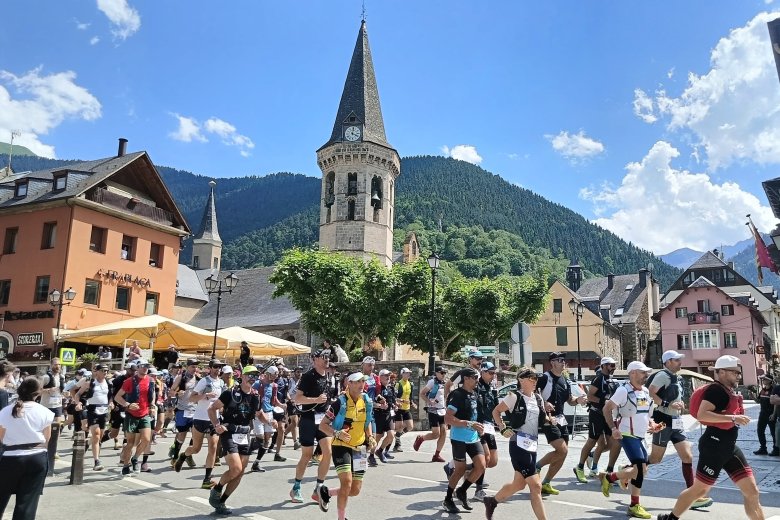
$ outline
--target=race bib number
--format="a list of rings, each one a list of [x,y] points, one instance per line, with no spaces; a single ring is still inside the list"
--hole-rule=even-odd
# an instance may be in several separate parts
[[[683,421],[681,417],[673,417],[672,420],[672,428],[675,430],[683,430],[684,426]]]
[[[394,417],[395,416],[395,412],[394,410],[390,410],[390,417]]]
[[[106,414],[108,410],[108,406],[97,406],[94,411],[95,414],[98,415],[104,415]]]
[[[186,418],[193,418],[194,416],[194,410],[185,410],[183,413],[183,417]]]
[[[556,421],[557,426],[566,426],[569,424],[568,423],[565,416],[563,415],[559,415],[555,417]]]
[[[123,410],[121,413],[120,411],[120,416],[124,419],[126,416],[126,414]]]
[[[249,443],[248,439],[248,435],[244,433],[240,434],[236,433],[232,435],[232,439],[235,444],[240,445],[248,445]]]
[[[360,471],[367,471],[367,460],[366,453],[362,450],[360,451],[353,451],[353,471],[357,472]]]
[[[538,440],[537,436],[535,436],[520,432],[517,432],[517,446],[529,452],[536,452],[538,447]]]
[[[495,435],[495,426],[491,423],[483,423],[483,435]]]
[[[324,413],[315,413],[315,415],[314,420],[315,424],[320,424],[325,415]]]
[[[437,415],[441,416],[445,416],[446,414],[446,410],[444,409],[437,409],[436,412]]]
[[[58,397],[50,397],[49,404],[50,404],[49,408],[56,408],[62,406],[62,397],[56,396]]]

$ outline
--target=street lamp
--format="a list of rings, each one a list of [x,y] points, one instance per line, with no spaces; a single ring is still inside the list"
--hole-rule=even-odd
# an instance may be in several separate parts
[[[53,307],[57,307],[58,309],[56,328],[56,333],[55,344],[50,355],[50,360],[53,356],[53,352],[57,350],[60,339],[59,335],[60,333],[61,319],[62,307],[65,305],[70,305],[76,295],[76,291],[71,287],[63,293],[56,289],[52,290],[49,294],[49,304]]]
[[[431,323],[429,349],[429,375],[433,376],[435,371],[435,289],[436,273],[440,265],[440,259],[435,252],[429,256],[427,260],[432,273],[431,298]]]
[[[577,377],[578,382],[582,380],[581,354],[580,333],[580,319],[584,313],[584,303],[575,301],[573,297],[569,302],[569,307],[572,313],[576,318],[577,346],[577,366],[578,370]]]
[[[211,358],[214,359],[215,357],[219,320],[220,307],[222,295],[224,293],[231,293],[238,283],[240,279],[233,273],[231,273],[223,279],[219,279],[219,275],[210,274],[205,280],[205,284],[209,295],[213,294],[217,294],[217,305],[214,336]],[[223,290],[223,281],[225,286]]]

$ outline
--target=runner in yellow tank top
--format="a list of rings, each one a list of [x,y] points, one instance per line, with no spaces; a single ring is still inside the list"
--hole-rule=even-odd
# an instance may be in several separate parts
[[[401,378],[395,385],[397,409],[395,413],[395,427],[396,437],[394,451],[398,452],[402,451],[400,437],[406,432],[413,430],[413,421],[411,411],[412,408],[417,409],[417,406],[412,397],[413,391],[413,386],[410,380],[411,372],[409,368],[403,367],[400,372]]]

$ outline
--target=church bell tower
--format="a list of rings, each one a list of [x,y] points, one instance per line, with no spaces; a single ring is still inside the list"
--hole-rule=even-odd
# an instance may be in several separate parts
[[[393,229],[395,183],[400,173],[400,158],[396,150],[387,142],[369,44],[365,20],[362,20],[330,139],[317,152],[318,164],[323,174],[321,194],[319,248],[351,254],[367,260],[374,258],[388,267],[392,265]]]

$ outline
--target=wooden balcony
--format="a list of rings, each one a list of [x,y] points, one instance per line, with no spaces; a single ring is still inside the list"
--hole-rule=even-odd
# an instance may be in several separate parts
[[[697,312],[695,313],[687,313],[688,321],[688,325],[709,324],[720,324],[720,312]]]
[[[172,212],[140,202],[138,199],[126,197],[103,188],[98,187],[86,193],[87,200],[98,203],[132,214],[146,218],[156,223],[171,226],[173,225],[174,219]]]

